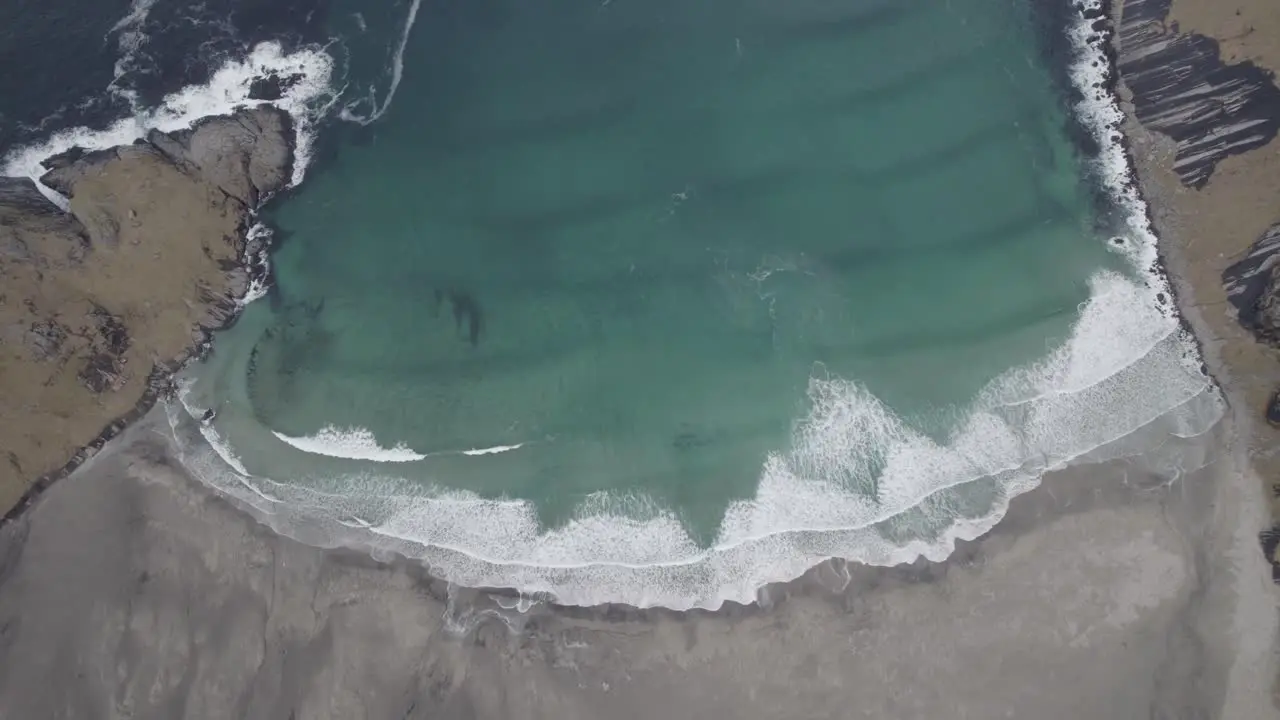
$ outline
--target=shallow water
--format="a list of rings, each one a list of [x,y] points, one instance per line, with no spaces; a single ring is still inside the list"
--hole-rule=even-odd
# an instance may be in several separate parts
[[[407,73],[394,105],[359,146],[350,147],[271,218],[290,238],[277,255],[273,328],[252,338],[219,341],[254,348],[249,394],[261,424],[289,437],[309,436],[328,426],[365,428],[385,446],[404,445],[422,454],[525,444],[503,456],[440,455],[394,472],[486,496],[531,498],[547,524],[562,523],[594,491],[641,495],[677,512],[700,537],[711,538],[729,501],[752,496],[768,453],[787,448],[792,423],[804,415],[809,377],[827,374],[856,381],[927,431],[943,436],[953,428],[956,407],[1007,367],[1042,355],[1047,341],[1064,338],[1087,291],[1086,278],[1109,257],[1092,232],[1078,167],[1062,132],[1065,119],[1018,3],[754,3],[674,0],[647,4],[439,2],[422,11],[404,57]],[[288,470],[287,454],[242,457],[265,475]],[[847,478],[871,489],[875,477]]]
[[[189,93],[149,106],[147,82],[127,86],[140,118],[100,134],[79,133],[5,159],[10,173],[67,144],[128,142],[149,127],[172,128],[246,98],[247,81],[268,69],[308,76],[281,101],[298,117],[307,180],[265,218],[276,228],[275,287],[216,340],[211,358],[189,372],[171,418],[193,473],[269,514],[276,529],[419,556],[450,581],[551,593],[562,602],[715,607],[834,555],[878,564],[945,555],[955,538],[979,535],[1046,470],[1094,452],[1138,452],[1167,434],[1196,435],[1221,411],[1165,301],[1140,203],[1123,184],[1124,156],[1105,142],[1106,99],[1065,100],[1067,77],[1089,84],[1090,58],[1049,56],[1045,48],[1070,46],[1058,17],[1016,0],[572,1],[443,0],[376,5],[336,2],[298,27],[292,42],[321,26],[338,41],[297,51],[265,49]],[[1072,145],[1083,129],[1104,149]],[[140,73],[116,71],[116,86]]]

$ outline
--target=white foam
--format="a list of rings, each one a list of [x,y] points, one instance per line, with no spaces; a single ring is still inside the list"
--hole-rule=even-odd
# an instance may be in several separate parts
[[[269,290],[269,281],[271,239],[274,233],[271,228],[258,221],[246,233],[245,256],[242,260],[242,265],[261,269],[260,273],[251,279],[250,284],[243,297],[236,302],[241,308],[267,295]]]
[[[811,412],[794,427],[791,447],[766,459],[755,497],[733,503],[709,548],[696,544],[673,513],[644,500],[596,493],[562,526],[544,531],[532,503],[422,487],[408,481],[369,473],[328,481],[343,494],[258,477],[253,481],[281,502],[264,504],[206,462],[198,471],[205,481],[258,507],[278,530],[289,533],[324,519],[354,535],[336,531],[325,540],[418,557],[446,580],[471,587],[514,587],[526,594],[546,593],[565,605],[621,602],[642,607],[717,608],[727,601],[752,602],[763,585],[793,579],[828,558],[838,557],[873,565],[892,565],[922,557],[938,562],[951,553],[957,540],[978,538],[1003,518],[1011,498],[1037,486],[1044,473],[1082,458],[1097,459],[1203,434],[1221,418],[1223,402],[1201,367],[1196,350],[1171,307],[1168,283],[1157,263],[1156,239],[1131,176],[1123,148],[1110,137],[1123,117],[1105,89],[1106,58],[1083,16],[1070,31],[1080,53],[1071,74],[1086,96],[1077,109],[1103,147],[1094,171],[1127,214],[1124,251],[1138,279],[1105,270],[1091,277],[1090,294],[1067,341],[1042,361],[1010,370],[989,384],[966,410],[953,435],[937,441],[913,429],[858,383],[834,377],[813,377],[809,389]],[[368,529],[352,527],[352,517],[367,519]]]
[[[525,445],[525,442],[512,445],[499,445],[486,448],[472,449],[461,451],[461,454],[469,456],[479,456],[503,453],[519,449]]]
[[[75,147],[93,151],[129,144],[143,137],[151,130],[170,132],[188,128],[200,118],[231,113],[237,109],[261,104],[248,96],[252,80],[274,73],[281,76],[301,75],[301,79],[286,89],[280,99],[270,103],[289,113],[295,124],[295,154],[292,184],[301,183],[310,159],[315,125],[337,98],[330,85],[333,68],[333,59],[319,48],[303,48],[287,54],[277,42],[264,42],[255,47],[245,59],[229,61],[214,73],[207,84],[187,87],[164,98],[159,106],[119,120],[105,130],[93,130],[81,127],[62,130],[43,142],[13,149],[0,160],[0,175],[38,179],[43,173],[42,160]],[[41,185],[44,192],[65,207],[65,200]]]
[[[117,48],[119,55],[114,66],[114,76],[109,89],[119,93],[128,99],[136,111],[136,94],[131,91],[120,89],[116,84],[134,69],[134,60],[138,51],[147,39],[141,28],[157,0],[133,0],[128,13],[115,24],[108,33],[108,37],[112,34],[117,34]]]
[[[157,0],[133,0],[130,7],[129,13],[120,19],[111,29],[108,34],[135,29],[145,21],[152,7],[156,4]]]
[[[245,479],[252,477],[237,454],[222,438],[215,428],[206,423],[200,422],[200,432],[212,449],[224,463]],[[194,383],[187,379],[177,379],[177,399],[188,415],[194,418],[203,418],[208,408],[197,407],[192,401],[191,397]]]
[[[362,125],[368,125],[382,117],[390,106],[402,79],[404,65],[403,61],[405,50],[421,4],[421,0],[413,0],[408,12],[407,17],[392,60],[391,71],[391,83],[383,102],[379,104],[376,98],[376,87],[371,87],[367,97],[347,104],[338,114],[342,119]],[[353,108],[366,101],[372,109],[367,115],[358,115]],[[363,17],[357,13],[362,32],[365,28]]]
[[[389,448],[381,446],[372,432],[363,428],[339,428],[329,425],[311,436],[291,437],[272,430],[274,436],[293,447],[308,453],[338,458],[394,463],[413,462],[424,459],[426,455],[420,454],[401,443]]]

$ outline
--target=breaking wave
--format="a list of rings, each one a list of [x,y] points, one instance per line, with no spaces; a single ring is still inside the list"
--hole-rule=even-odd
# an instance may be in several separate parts
[[[1070,73],[1084,99],[1074,108],[1101,147],[1091,169],[1121,212],[1124,227],[1112,244],[1134,268],[1130,275],[1101,270],[1090,279],[1090,294],[1067,341],[1041,361],[1005,372],[980,392],[951,436],[938,440],[917,431],[858,383],[818,372],[809,380],[809,413],[793,427],[790,447],[766,458],[755,497],[731,504],[712,543],[698,545],[675,514],[642,498],[595,494],[580,506],[575,518],[554,529],[544,530],[532,502],[490,498],[401,479],[382,463],[414,462],[429,457],[404,446],[384,447],[367,430],[331,428],[304,438],[269,433],[299,451],[354,461],[341,477],[290,478],[300,484],[250,474],[217,429],[196,419],[204,413],[187,392],[167,410],[185,465],[200,480],[238,499],[278,531],[321,546],[349,545],[421,559],[445,580],[476,587],[511,587],[573,605],[623,603],[639,607],[718,608],[726,601],[748,603],[769,583],[790,580],[832,556],[877,565],[946,558],[959,540],[977,539],[1002,519],[1012,498],[1037,486],[1045,473],[1077,461],[1138,452],[1161,438],[1199,436],[1218,422],[1223,405],[1173,307],[1148,216],[1117,131],[1123,118],[1110,91],[1104,36],[1086,19],[1101,6],[1089,1],[1069,32],[1078,52]],[[350,105],[347,119],[363,122],[381,115],[395,90],[394,82],[383,104],[369,101],[370,114],[357,117]],[[478,463],[520,445],[460,451]]]
[[[719,607],[724,601],[751,602],[761,586],[794,578],[830,556],[881,565],[947,557],[957,540],[976,538],[999,522],[1011,498],[1036,486],[1044,473],[1127,440],[1138,430],[1189,437],[1206,432],[1221,417],[1221,404],[1174,318],[1153,300],[1150,288],[1113,273],[1100,273],[1070,342],[1041,363],[1007,372],[980,395],[956,433],[939,443],[914,430],[859,384],[833,377],[815,377],[810,384],[811,413],[794,428],[792,447],[767,458],[755,498],[732,504],[711,547],[699,547],[671,511],[600,493],[579,507],[576,519],[545,532],[530,501],[485,499],[471,493],[424,487],[385,471],[356,470],[339,478],[306,478],[307,487],[253,476],[224,462],[230,451],[216,434],[192,435],[190,421],[201,409],[170,410],[188,467],[201,479],[252,506],[276,529],[290,536],[328,521],[334,527],[303,539],[322,545],[350,544],[422,559],[444,578],[467,586],[513,587],[567,604],[592,605],[610,602],[681,609]],[[854,486],[877,477],[875,494]],[[1107,339],[1101,350],[1087,343]]]
[[[290,437],[272,430],[273,435],[290,446],[306,452],[330,457],[392,463],[413,462],[428,457],[413,451],[402,443],[390,448],[385,448],[378,443],[372,432],[362,428],[352,428],[342,429],[332,426],[328,426],[313,435],[302,437]]]

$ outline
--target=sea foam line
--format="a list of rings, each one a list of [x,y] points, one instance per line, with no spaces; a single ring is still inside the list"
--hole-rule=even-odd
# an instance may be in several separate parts
[[[346,105],[338,114],[341,119],[363,125],[368,125],[378,120],[389,108],[402,80],[404,65],[403,58],[422,0],[413,0],[408,12],[407,17],[392,60],[391,81],[386,97],[380,106],[376,100],[376,87],[371,87],[367,97]],[[368,102],[372,109],[368,115],[364,116],[357,115],[352,109],[358,102]],[[364,19],[357,14],[362,30],[364,30]]]
[[[152,8],[158,0],[132,0],[129,12],[114,24],[108,32],[107,37],[114,33],[118,34],[117,41],[118,57],[113,69],[113,80],[107,89],[128,99],[132,107],[137,111],[135,92],[118,88],[117,85],[123,77],[133,70],[132,64],[136,54],[147,38],[141,27],[146,20]]]
[[[1078,51],[1070,75],[1084,97],[1075,109],[1102,149],[1091,165],[1126,217],[1123,251],[1141,281],[1102,271],[1092,279],[1092,292],[1066,344],[1043,361],[1005,373],[979,395],[959,430],[943,444],[914,431],[862,387],[844,380],[815,379],[811,384],[812,413],[797,426],[791,450],[768,458],[755,499],[733,503],[712,546],[699,548],[670,511],[643,519],[598,510],[611,502],[606,497],[562,527],[544,531],[528,501],[488,500],[466,493],[424,492],[408,481],[373,475],[352,476],[354,495],[323,494],[299,485],[254,478],[285,500],[266,509],[275,528],[286,533],[317,518],[295,509],[319,510],[340,529],[341,520],[359,516],[370,528],[333,539],[401,553],[426,561],[443,579],[473,587],[514,587],[526,593],[545,593],[563,604],[591,605],[612,602],[679,609],[720,607],[725,601],[751,602],[762,585],[793,579],[825,559],[839,557],[875,565],[946,558],[958,540],[972,540],[1001,520],[1011,498],[1038,486],[1044,473],[1132,437],[1192,437],[1207,431],[1222,414],[1222,401],[1200,367],[1197,350],[1171,306],[1158,300],[1172,295],[1159,264],[1156,240],[1122,143],[1113,137],[1124,119],[1110,91],[1106,34],[1093,30],[1090,16],[1102,6],[1090,1],[1068,32]],[[879,469],[881,494],[873,500],[860,496],[845,483]],[[244,492],[234,483],[225,486],[216,467],[201,467],[205,481],[236,495]]]
[[[418,453],[401,443],[389,448],[381,446],[372,432],[363,428],[339,428],[330,424],[313,435],[300,437],[287,436],[279,432],[272,431],[273,435],[290,446],[309,453],[338,458],[396,463],[413,462],[424,459],[428,456]]]

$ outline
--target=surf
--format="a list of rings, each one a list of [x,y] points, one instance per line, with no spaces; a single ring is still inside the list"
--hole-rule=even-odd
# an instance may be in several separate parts
[[[13,177],[29,177],[38,182],[44,171],[41,161],[74,148],[95,151],[133,143],[151,131],[170,132],[189,128],[201,118],[231,113],[240,108],[262,104],[250,96],[253,82],[265,77],[297,77],[296,81],[287,86],[278,100],[265,102],[286,111],[295,122],[293,186],[302,182],[311,159],[317,124],[325,116],[334,97],[333,78],[334,60],[319,48],[303,48],[287,54],[279,42],[263,42],[243,58],[226,62],[205,85],[191,86],[165,97],[159,105],[119,119],[103,130],[76,127],[60,130],[45,140],[13,149],[0,160],[0,174]],[[41,184],[41,191],[65,208],[66,200]]]
[[[1215,426],[1223,411],[1221,398],[1201,367],[1198,351],[1172,306],[1172,294],[1159,264],[1157,242],[1118,133],[1122,117],[1112,95],[1105,35],[1091,25],[1099,4],[1086,5],[1067,32],[1077,53],[1068,70],[1081,99],[1072,109],[1100,148],[1086,169],[1119,211],[1120,226],[1107,247],[1125,259],[1126,271],[1096,271],[1069,335],[1043,358],[999,374],[956,412],[961,421],[943,438],[928,436],[857,381],[816,366],[808,382],[807,412],[793,422],[789,446],[770,453],[760,469],[755,496],[729,505],[715,537],[705,544],[694,541],[677,511],[634,493],[597,492],[580,502],[571,519],[553,527],[544,526],[531,500],[489,496],[401,477],[394,466],[447,454],[380,444],[366,429],[279,440],[309,453],[353,461],[346,469],[321,477],[273,477],[269,467],[256,474],[227,464],[233,441],[191,422],[204,411],[197,403],[169,416],[189,467],[201,480],[238,498],[278,531],[324,545],[355,545],[379,555],[398,554],[424,561],[444,580],[472,587],[507,587],[569,605],[623,604],[684,610],[752,602],[761,587],[793,579],[830,557],[883,566],[948,556],[959,541],[976,539],[1000,522],[1013,498],[1036,487],[1044,475],[1074,463],[1139,454],[1164,438],[1195,438]],[[498,445],[504,452],[462,451],[468,463],[499,463],[519,445]],[[251,417],[233,422],[237,438],[249,439],[271,432]]]
[[[215,404],[185,381],[165,410],[183,463],[195,478],[235,499],[281,533],[321,546],[347,545],[419,559],[445,580],[471,587],[506,587],[564,604],[717,609],[727,602],[750,603],[767,584],[791,580],[830,557],[880,565],[946,558],[959,541],[976,539],[1000,522],[1012,498],[1035,487],[1044,474],[1077,463],[1136,452],[1167,436],[1191,439],[1209,430],[1222,414],[1222,402],[1170,300],[1173,296],[1159,263],[1157,242],[1119,135],[1122,118],[1112,93],[1105,34],[1091,24],[1102,3],[1090,0],[1067,31],[1077,52],[1069,70],[1081,98],[1073,110],[1101,148],[1088,169],[1118,209],[1122,225],[1110,247],[1125,258],[1129,272],[1098,271],[1089,279],[1089,294],[1068,337],[1041,360],[1005,371],[957,411],[962,421],[943,439],[927,436],[856,380],[815,368],[807,387],[807,412],[793,423],[789,446],[770,453],[760,469],[755,496],[731,503],[712,542],[696,543],[678,513],[642,495],[599,492],[582,501],[568,523],[546,528],[530,500],[490,496],[402,478],[395,468],[450,454],[473,464],[509,461],[534,441],[430,452],[401,442],[383,443],[367,428],[329,425],[314,433],[288,436],[252,418],[232,418],[234,433],[204,419]],[[294,186],[303,182],[321,123],[330,116],[367,126],[385,115],[403,79],[404,54],[420,5],[414,0],[395,44],[384,101],[373,95],[342,104],[334,60],[323,47],[285,51],[279,43],[262,43],[243,58],[230,60],[204,85],[189,87],[102,130],[68,129],[3,157],[4,173],[39,178],[41,160],[70,148],[101,149],[134,141],[154,129],[168,132],[251,103],[250,86],[257,77],[298,77],[273,104],[291,113],[296,127]],[[298,453],[343,461],[344,472],[324,477],[287,477],[247,466],[236,444],[252,435],[252,442],[274,441]],[[117,27],[122,54],[137,48],[129,30],[143,20],[152,3],[138,0]],[[271,230],[260,224],[252,229],[264,263]],[[257,284],[244,302],[263,296],[266,284]]]

